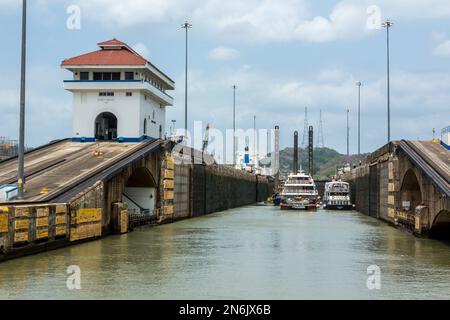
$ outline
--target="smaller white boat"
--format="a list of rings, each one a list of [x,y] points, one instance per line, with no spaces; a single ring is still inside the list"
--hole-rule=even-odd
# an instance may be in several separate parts
[[[323,200],[323,208],[331,210],[350,210],[354,208],[354,206],[351,202],[350,191],[350,187],[349,183],[344,182],[340,181],[332,181],[334,182],[329,182],[325,184],[325,188]]]

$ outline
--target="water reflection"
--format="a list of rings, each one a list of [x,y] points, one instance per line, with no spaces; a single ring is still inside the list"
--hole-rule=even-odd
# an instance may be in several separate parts
[[[88,298],[141,299],[330,299],[385,299],[450,298],[450,247],[448,243],[415,238],[382,222],[354,212],[282,212],[275,207],[252,206],[154,228],[144,229],[122,236],[114,236],[101,240],[15,260],[0,264],[0,299],[84,299]],[[382,273],[382,290],[371,291],[366,288],[367,268],[370,264],[380,266]],[[66,286],[66,270],[69,265],[77,265],[81,267],[82,290],[69,291]]]

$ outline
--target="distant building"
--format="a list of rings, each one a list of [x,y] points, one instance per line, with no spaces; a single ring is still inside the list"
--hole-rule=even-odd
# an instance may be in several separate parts
[[[64,88],[73,93],[73,141],[91,142],[97,140],[113,140],[127,142],[137,142],[149,138],[163,138],[165,134],[165,126],[166,106],[173,106],[173,98],[166,93],[167,90],[174,90],[175,86],[174,81],[126,44],[118,40],[114,39],[98,44],[100,50],[67,59],[62,62],[62,68],[69,70],[73,73],[73,79],[64,81]]]

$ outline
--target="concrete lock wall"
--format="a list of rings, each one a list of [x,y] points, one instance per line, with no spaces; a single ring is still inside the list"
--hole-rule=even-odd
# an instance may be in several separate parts
[[[398,163],[393,154],[394,148],[394,144],[389,144],[384,146],[368,156],[365,163],[342,176],[343,180],[350,183],[352,200],[356,207],[356,210],[369,216],[394,223],[395,219],[395,208],[397,193],[398,178],[396,174]]]
[[[165,219],[173,219],[173,220],[199,216],[264,201],[271,195],[273,188],[273,184],[267,177],[259,176],[224,166],[214,165],[210,166],[200,165],[188,165],[180,164],[174,166],[173,213],[166,215]],[[161,210],[164,212],[171,212],[172,210]]]
[[[394,183],[393,179],[389,173],[389,168],[393,164],[388,160],[364,165],[357,168],[343,176],[343,180],[350,183],[352,201],[356,205],[356,210],[369,216],[390,222],[394,222],[394,208],[396,195],[393,187]]]

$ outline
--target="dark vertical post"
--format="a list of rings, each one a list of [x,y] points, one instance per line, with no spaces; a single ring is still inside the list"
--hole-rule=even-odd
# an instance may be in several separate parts
[[[275,126],[274,135],[274,143],[273,164],[273,174],[275,178],[275,180],[274,193],[278,193],[278,188],[280,183],[279,164],[279,154],[280,144],[279,146],[280,138],[280,130],[279,125]]]
[[[313,126],[309,126],[309,134],[308,132],[309,139],[308,156],[309,174],[309,175],[313,176],[313,171],[314,167],[313,158],[314,147],[313,142],[314,137],[313,130]]]
[[[350,154],[350,144],[349,139],[350,141],[349,136],[350,132],[349,121],[349,109],[347,109],[347,156],[351,155]]]
[[[298,133],[296,130],[294,133],[294,145],[293,162],[293,174],[297,174],[299,170],[298,163]]]
[[[21,73],[20,96],[20,114],[19,137],[18,164],[18,198],[23,198],[24,196],[25,181],[24,172],[25,132],[25,106],[26,72],[26,45],[27,5],[27,1],[23,0],[22,17],[22,41],[21,64]]]

